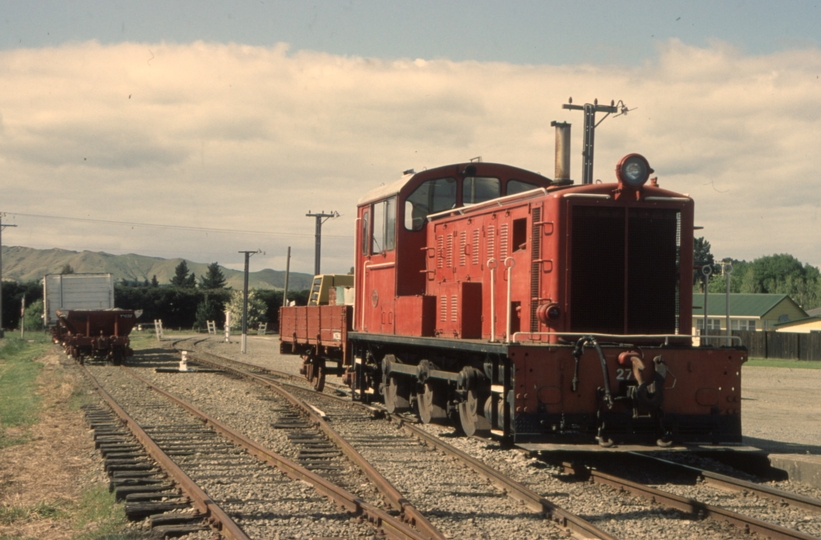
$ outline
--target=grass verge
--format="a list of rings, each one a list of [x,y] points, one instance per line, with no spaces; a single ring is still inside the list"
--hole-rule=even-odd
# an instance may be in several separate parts
[[[49,503],[39,503],[30,507],[8,506],[0,506],[0,524],[10,525],[16,522],[52,519],[53,520],[69,520],[76,534],[72,535],[72,540],[130,540],[144,537],[139,532],[126,530],[127,520],[122,505],[115,502],[114,494],[109,492],[107,486],[101,485],[86,490],[78,502],[61,501]],[[0,536],[0,540],[28,540],[23,537]]]
[[[743,367],[770,367],[781,368],[804,369],[821,369],[821,362],[815,361],[788,360],[780,359],[749,358]]]
[[[78,530],[84,529],[88,531],[74,537],[73,540],[123,540],[141,538],[138,532],[123,531],[127,523],[123,505],[116,503],[114,494],[109,492],[107,486],[98,486],[85,492],[77,506],[72,513],[73,517],[73,527]]]
[[[42,366],[36,359],[43,355],[51,345],[50,339],[44,334],[37,333],[25,340],[15,337],[7,337],[0,341],[0,448],[27,441],[25,429],[37,422],[40,408],[40,398],[36,395],[37,385],[36,380]]]

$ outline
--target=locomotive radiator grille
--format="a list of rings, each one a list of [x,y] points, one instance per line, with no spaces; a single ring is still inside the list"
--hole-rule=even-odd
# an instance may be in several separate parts
[[[472,265],[479,265],[480,263],[479,259],[480,239],[480,229],[473,229],[472,248]]]
[[[495,258],[495,235],[496,231],[494,225],[489,225],[487,231],[487,240],[486,244],[487,248],[487,260]]]
[[[467,247],[467,231],[460,231],[459,250],[459,266],[466,266],[466,261],[467,255],[466,251]]]
[[[571,327],[573,331],[589,332],[639,334],[675,333],[678,308],[680,213],[675,209],[651,209],[576,205],[572,209],[571,225],[572,229],[570,300]]]
[[[506,222],[500,226],[500,252],[499,254],[501,260],[509,254],[508,248],[509,238],[509,226]]]

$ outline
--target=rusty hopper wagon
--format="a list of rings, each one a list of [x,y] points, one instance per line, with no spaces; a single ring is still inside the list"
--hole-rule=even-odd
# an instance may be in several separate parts
[[[133,354],[130,345],[129,335],[140,313],[132,310],[113,309],[99,310],[57,310],[57,325],[51,329],[54,341],[62,344],[67,354],[82,364],[85,358],[103,358],[118,366],[127,357]]]

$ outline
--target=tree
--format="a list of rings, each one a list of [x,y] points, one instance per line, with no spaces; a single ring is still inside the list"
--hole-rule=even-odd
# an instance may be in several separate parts
[[[28,305],[32,304],[38,300],[42,300],[43,296],[43,287],[41,282],[37,281],[32,281],[21,283],[10,281],[4,281],[2,289],[2,306],[3,310],[2,319],[2,328],[19,328],[19,321],[21,317],[21,302],[24,295]],[[40,314],[42,314],[43,310],[41,305]]]
[[[71,264],[65,264],[61,269],[59,273],[60,274],[64,275],[69,274],[73,274],[75,273],[74,269],[69,265]]]
[[[26,307],[24,316],[25,328],[27,330],[33,331],[42,330],[44,326],[43,316],[44,312],[44,307],[42,299],[40,299],[35,301]]]
[[[207,321],[214,321],[219,324],[224,320],[225,305],[230,300],[230,292],[224,289],[217,291],[208,291],[204,292],[204,298],[198,303],[195,318],[195,326],[203,329],[207,327]]]
[[[152,276],[152,277],[150,285],[152,287],[159,287],[159,283],[156,274]]]
[[[248,297],[248,314],[247,325],[249,329],[256,326],[260,322],[267,322],[266,312],[267,306],[261,297],[255,290],[249,290]],[[242,327],[243,302],[243,291],[236,290],[232,292],[230,301],[225,309],[231,313],[231,329],[238,329]]]
[[[700,282],[703,276],[702,271],[702,266],[709,265],[713,274],[717,274],[720,269],[715,263],[714,257],[711,251],[711,245],[704,237],[694,238],[694,251],[693,264],[694,268],[693,275],[693,281],[694,285]]]
[[[194,273],[189,274],[189,270],[186,262],[184,259],[175,269],[175,275],[170,281],[172,285],[182,288],[194,288],[196,283],[196,278]]]
[[[758,258],[750,262],[725,259],[733,264],[730,286],[730,293],[754,293],[787,294],[805,310],[821,306],[821,273],[816,267],[802,263],[790,254],[775,254]],[[721,275],[713,275],[709,285],[709,291],[715,293],[725,293],[725,277]]]
[[[200,277],[199,289],[224,289],[226,284],[226,279],[217,262],[215,262],[208,265],[207,270],[205,275]]]

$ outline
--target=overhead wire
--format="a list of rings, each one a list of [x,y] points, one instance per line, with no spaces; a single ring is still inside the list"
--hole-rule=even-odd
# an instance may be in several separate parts
[[[315,235],[311,233],[284,233],[265,231],[258,231],[238,229],[229,229],[180,225],[163,224],[109,220],[63,216],[24,213],[20,212],[5,212],[9,216],[19,216],[40,219],[52,219],[83,222],[93,223],[116,224],[129,226],[150,227],[198,232],[234,233],[237,234],[251,234],[267,236],[282,236],[286,237],[301,236],[311,237]],[[351,238],[353,235],[327,235],[323,234],[324,237],[339,238]]]

